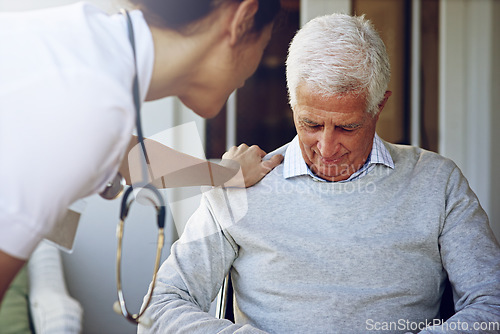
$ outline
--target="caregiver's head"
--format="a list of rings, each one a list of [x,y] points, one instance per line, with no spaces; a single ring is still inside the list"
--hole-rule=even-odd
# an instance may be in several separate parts
[[[130,0],[131,3],[139,7],[150,20],[150,22],[154,21],[158,24],[172,29],[181,30],[189,26],[198,23],[204,18],[215,12],[221,7],[231,3],[236,4],[245,2],[241,0]],[[258,7],[255,16],[253,28],[255,32],[260,32],[264,26],[272,23],[280,8],[280,0],[257,0]]]
[[[151,87],[148,93],[148,100],[155,99],[170,95],[177,95],[184,104],[203,117],[213,117],[218,113],[233,90],[242,86],[247,78],[253,74],[259,64],[264,50],[271,36],[272,24],[280,9],[280,0],[129,0],[142,11],[152,31],[155,44],[155,71]],[[175,57],[173,62],[171,56]]]

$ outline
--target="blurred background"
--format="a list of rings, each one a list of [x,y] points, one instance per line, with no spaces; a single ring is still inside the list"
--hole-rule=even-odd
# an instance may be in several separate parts
[[[210,158],[220,157],[227,147],[241,143],[257,144],[269,152],[290,141],[295,135],[291,110],[288,104],[285,77],[285,61],[288,45],[296,30],[303,24],[315,16],[336,12],[364,15],[372,21],[386,44],[391,64],[391,80],[389,88],[393,93],[381,115],[377,127],[377,133],[388,142],[415,145],[441,154],[454,160],[468,179],[488,214],[496,236],[500,238],[500,175],[500,165],[497,128],[500,124],[499,96],[500,92],[500,22],[496,18],[500,13],[500,1],[490,0],[283,0],[285,14],[278,20],[273,37],[255,74],[228,102],[225,109],[215,118],[204,122],[207,154]]]
[[[298,28],[315,16],[336,12],[366,15],[379,31],[388,49],[392,68],[392,77],[389,89],[394,92],[381,116],[377,131],[382,138],[391,142],[416,145],[439,153],[454,160],[468,179],[490,218],[490,224],[500,240],[500,150],[498,130],[500,123],[500,19],[500,1],[494,0],[282,0],[284,11],[275,26],[274,34],[255,75],[248,80],[245,86],[233,94],[219,116],[206,121],[189,112],[175,97],[146,103],[143,109],[144,134],[151,137],[177,125],[189,126],[189,135],[175,137],[174,148],[204,158],[220,158],[228,147],[242,143],[257,144],[269,152],[290,141],[295,135],[291,111],[288,105],[285,78],[285,61],[288,44]],[[115,230],[118,221],[119,201],[105,201],[96,195],[86,199],[86,208],[82,215],[73,253],[63,257],[70,292],[84,307],[84,333],[135,333],[137,329],[111,310],[116,297],[115,268],[116,241]],[[154,258],[156,231],[153,214],[147,207],[138,206],[127,223],[123,271],[125,296],[133,311],[138,310],[149,283]],[[164,192],[169,201],[171,212],[163,257],[168,256],[170,244],[181,233],[185,223],[199,202],[199,195],[194,196],[186,189]],[[20,11],[73,3],[73,0],[0,0],[0,11]],[[90,0],[106,11],[112,14],[127,3],[119,0]]]

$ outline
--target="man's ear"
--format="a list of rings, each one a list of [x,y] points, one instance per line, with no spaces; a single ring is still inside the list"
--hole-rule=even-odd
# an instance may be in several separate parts
[[[379,113],[384,108],[386,103],[391,95],[392,95],[392,91],[386,91],[384,95],[384,96],[383,100],[379,103],[378,107],[379,109]]]
[[[234,14],[230,27],[230,45],[233,46],[237,44],[250,30],[253,27],[255,14],[258,10],[258,0],[243,0],[238,6]]]
[[[381,112],[385,106],[385,105],[389,98],[392,94],[392,91],[386,91],[382,100],[378,105],[378,110],[374,117],[378,120],[379,117]]]
[[[384,95],[384,96],[383,100],[379,103],[378,108],[379,109],[378,113],[380,113],[385,106],[385,105],[389,98],[392,94],[392,91],[386,91]]]

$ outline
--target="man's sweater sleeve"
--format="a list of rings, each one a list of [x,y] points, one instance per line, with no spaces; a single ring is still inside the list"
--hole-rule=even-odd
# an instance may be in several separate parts
[[[487,215],[481,207],[477,198],[470,188],[467,181],[458,168],[455,167],[451,173],[448,182],[446,198],[446,213],[439,241],[442,262],[453,288],[454,299],[456,314],[439,326],[428,328],[421,333],[500,333],[500,248],[489,226]]]
[[[225,196],[212,196],[210,200],[203,196],[201,205],[190,219],[180,239],[172,246],[171,254],[159,270],[153,297],[146,314],[153,322],[152,327],[139,326],[138,333],[265,333],[248,325],[236,325],[228,320],[216,318],[208,313],[211,303],[217,295],[223,281],[237,255],[237,246],[225,230],[224,226],[232,224],[233,215],[225,214]],[[219,206],[215,215],[211,205]],[[219,194],[226,192],[220,189],[216,189]]]

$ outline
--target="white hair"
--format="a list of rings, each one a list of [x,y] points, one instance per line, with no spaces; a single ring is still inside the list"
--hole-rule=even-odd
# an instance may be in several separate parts
[[[366,111],[374,115],[378,112],[378,105],[382,102],[390,77],[390,67],[388,57],[384,43],[370,22],[362,16],[353,16],[342,14],[333,14],[315,18],[307,23],[297,33],[290,44],[286,66],[287,83],[290,102],[292,109],[296,104],[296,91],[299,86],[305,85],[324,97],[336,96],[340,97],[348,93],[355,93],[366,98]]]

